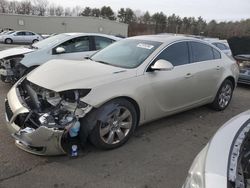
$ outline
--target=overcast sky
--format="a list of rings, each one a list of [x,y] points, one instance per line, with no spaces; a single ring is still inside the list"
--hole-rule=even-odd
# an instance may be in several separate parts
[[[250,18],[250,0],[47,0],[52,4],[60,5],[64,7],[73,7],[79,5],[84,7],[88,6],[92,8],[96,7],[99,8],[103,6],[110,6],[115,12],[120,8],[124,7],[124,8],[128,7],[134,10],[140,10],[144,12],[148,10],[151,14],[153,13],[163,11],[166,15],[170,15],[174,13],[182,17],[187,16],[192,16],[196,17],[201,16],[208,21],[215,19],[219,21],[241,20],[242,19]]]

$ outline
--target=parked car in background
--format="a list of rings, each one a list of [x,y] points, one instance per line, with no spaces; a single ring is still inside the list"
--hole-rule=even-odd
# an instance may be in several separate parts
[[[13,33],[14,31],[9,30],[5,30],[6,31],[2,31],[0,34],[1,35]]]
[[[209,103],[214,110],[224,110],[230,103],[234,89],[236,85],[239,71],[237,63],[213,46],[201,40],[188,37],[152,35],[154,36],[139,36],[121,40],[92,55],[88,60],[83,61],[61,60],[52,60],[39,67],[18,81],[8,93],[6,103],[6,112],[7,126],[15,139],[18,146],[29,152],[41,155],[48,155],[61,154],[67,152],[64,144],[70,141],[66,135],[73,129],[79,137],[80,143],[84,144],[87,138],[97,147],[103,149],[111,149],[119,147],[129,139],[138,125],[166,116]],[[78,127],[77,132],[74,127]]]
[[[227,122],[217,131],[213,137],[209,142],[196,157],[189,171],[188,176],[182,188],[249,188],[250,172],[250,110],[238,115]]]
[[[204,38],[204,40],[212,44],[218,48],[227,55],[230,56],[232,56],[232,52],[228,43],[227,40],[211,39]]]
[[[28,43],[28,44],[37,42],[43,39],[41,36],[33,32],[29,31],[14,31],[12,32],[8,32],[2,35],[0,35],[0,42],[3,42],[7,44],[18,43]]]
[[[250,54],[240,54],[242,55],[238,55],[234,57],[237,61],[238,65],[239,65],[240,73],[238,81],[238,83],[246,84],[250,84]]]
[[[5,82],[14,82],[24,75],[40,65],[52,59],[58,59],[83,60],[85,56],[89,56],[98,50],[104,48],[114,42],[121,39],[120,38],[108,35],[102,34],[80,33],[63,33],[48,38],[33,44],[28,47],[23,47],[11,48],[0,52],[0,70],[1,80]]]

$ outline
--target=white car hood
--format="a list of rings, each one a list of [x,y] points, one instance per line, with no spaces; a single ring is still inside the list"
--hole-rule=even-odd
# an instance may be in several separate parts
[[[126,69],[112,66],[99,63],[89,60],[83,61],[61,60],[51,60],[36,69],[27,75],[27,79],[31,82],[42,87],[58,92],[73,89],[77,89],[92,88],[96,87],[100,85],[108,84],[118,80],[127,79],[136,76],[136,70],[132,69]]]
[[[23,54],[31,52],[35,50],[36,49],[31,49],[24,47],[18,47],[16,48],[11,48],[6,50],[0,51],[0,59],[1,59],[11,56]]]

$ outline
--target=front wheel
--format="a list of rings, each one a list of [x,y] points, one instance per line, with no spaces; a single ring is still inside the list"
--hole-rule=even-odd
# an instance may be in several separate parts
[[[124,144],[130,137],[133,133],[135,129],[137,122],[137,116],[136,111],[132,103],[124,99],[118,99],[109,102],[103,106],[101,112],[98,116],[103,117],[97,123],[90,135],[90,140],[97,148],[104,149],[113,149],[118,147]],[[110,113],[106,111],[109,109]]]
[[[225,80],[222,84],[220,88],[217,93],[216,97],[212,104],[211,103],[212,108],[218,111],[221,111],[225,109],[229,104],[231,100],[233,92],[233,83],[229,80]]]
[[[32,42],[33,44],[39,41],[40,40],[34,39]]]
[[[6,40],[5,38],[5,43],[8,44],[12,44],[13,42],[13,40],[9,38],[7,38]]]

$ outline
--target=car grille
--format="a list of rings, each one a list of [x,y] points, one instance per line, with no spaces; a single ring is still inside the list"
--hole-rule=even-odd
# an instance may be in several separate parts
[[[13,113],[9,105],[8,100],[6,100],[5,103],[5,110],[8,120],[12,120],[11,119],[13,115]]]

